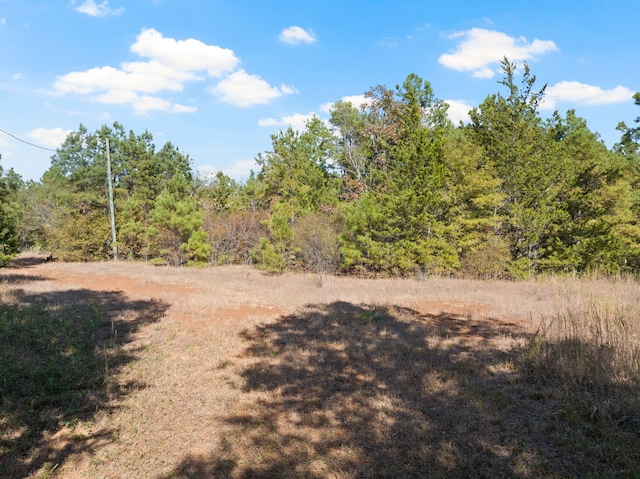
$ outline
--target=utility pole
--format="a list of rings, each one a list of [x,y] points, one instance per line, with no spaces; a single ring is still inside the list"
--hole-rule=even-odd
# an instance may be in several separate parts
[[[114,261],[118,260],[117,244],[115,223],[115,219],[113,197],[112,175],[111,170],[110,153],[109,140],[107,136],[106,141],[106,150],[107,172],[108,188],[109,198],[110,218],[112,234],[112,240],[114,257]]]

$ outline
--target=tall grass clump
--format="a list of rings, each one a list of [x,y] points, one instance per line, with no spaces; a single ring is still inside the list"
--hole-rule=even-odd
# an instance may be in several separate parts
[[[574,447],[601,464],[612,466],[625,477],[640,477],[640,305],[631,306],[609,301],[590,298],[583,307],[576,305],[569,307],[550,318],[544,319],[529,340],[523,355],[524,368],[530,381],[542,391],[549,400],[555,421],[549,431],[558,433],[566,442],[566,447]]]

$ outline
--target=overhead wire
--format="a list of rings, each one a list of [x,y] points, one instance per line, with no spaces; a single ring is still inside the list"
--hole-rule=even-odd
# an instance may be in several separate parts
[[[49,151],[56,152],[57,150],[41,146],[22,139],[11,133],[6,131],[5,130],[0,128],[0,132],[5,134],[21,142],[34,147],[44,150]]]

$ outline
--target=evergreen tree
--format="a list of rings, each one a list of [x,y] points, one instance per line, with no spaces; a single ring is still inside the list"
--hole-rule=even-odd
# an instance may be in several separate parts
[[[257,178],[258,184],[256,195],[261,203],[268,208],[270,215],[268,223],[271,238],[263,238],[253,254],[257,262],[267,269],[280,271],[286,266],[294,266],[295,256],[291,242],[296,219],[309,213],[321,210],[329,211],[338,203],[339,179],[329,166],[335,155],[335,138],[330,131],[316,116],[307,123],[304,131],[300,133],[290,127],[285,131],[272,136],[273,151],[258,156],[257,163],[262,167]]]
[[[624,260],[623,243],[616,237],[615,228],[624,220],[619,216],[627,194],[620,161],[602,142],[597,135],[588,129],[586,121],[576,116],[574,110],[569,110],[563,119],[556,113],[548,123],[548,135],[555,142],[556,162],[564,166],[560,190],[556,198],[556,220],[548,225],[549,235],[553,240],[548,242],[546,254],[541,263],[542,268],[554,271],[585,271],[597,269],[603,271],[619,271]]]
[[[508,244],[511,256],[510,268],[513,275],[518,276],[533,274],[541,269],[540,261],[545,253],[547,244],[550,240],[548,226],[556,220],[555,199],[561,186],[563,165],[558,162],[537,110],[545,89],[535,90],[536,77],[532,75],[527,64],[523,67],[521,87],[516,83],[516,66],[505,58],[502,63],[504,78],[500,83],[508,88],[507,98],[499,94],[489,95],[481,105],[470,112],[471,122],[470,129],[478,145],[483,148],[487,164],[490,164],[500,182],[501,204],[497,210],[502,219],[498,233]]]
[[[445,199],[445,160],[443,151],[446,134],[452,127],[446,116],[447,105],[434,97],[430,84],[414,74],[410,74],[401,87],[397,85],[395,93],[380,86],[367,93],[371,103],[368,130],[373,141],[371,164],[376,165],[379,182],[372,191],[360,197],[359,201],[346,209],[345,229],[342,239],[342,250],[346,268],[352,268],[359,265],[371,270],[391,273],[406,274],[417,270],[444,271],[458,266],[458,256],[453,238],[453,226],[447,221],[449,209]]]
[[[6,174],[0,164],[0,266],[4,266],[19,250],[19,234],[20,208],[18,202],[18,193],[22,184],[22,179],[11,169]]]
[[[112,128],[105,126],[91,134],[82,124],[77,132],[71,133],[52,157],[52,165],[43,177],[39,203],[42,210],[46,210],[47,225],[45,229],[45,244],[63,259],[80,260],[106,259],[110,257],[111,245],[106,167],[106,146],[108,138],[115,196],[116,227],[118,231],[119,248],[123,256],[130,258],[149,258],[153,251],[151,247],[149,229],[152,225],[151,214],[162,191],[180,184],[192,185],[190,159],[170,143],[165,144],[158,152],[148,131],[138,136],[131,131],[127,133],[120,124],[114,123]],[[178,202],[186,195],[187,187],[173,192]]]

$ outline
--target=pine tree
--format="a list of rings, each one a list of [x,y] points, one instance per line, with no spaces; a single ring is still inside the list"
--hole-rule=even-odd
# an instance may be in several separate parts
[[[548,226],[556,220],[555,198],[562,182],[562,165],[557,162],[553,150],[553,145],[549,142],[537,110],[545,89],[534,90],[536,78],[525,63],[523,68],[521,86],[516,85],[516,65],[505,58],[502,63],[504,78],[500,83],[508,88],[508,97],[497,94],[488,96],[481,105],[470,112],[471,120],[470,129],[477,144],[483,148],[486,161],[491,164],[500,183],[501,203],[496,212],[502,219],[498,233],[508,245],[511,257],[510,268],[513,275],[518,277],[533,274],[541,269],[540,261],[545,253],[547,242],[551,240],[548,234]]]
[[[19,247],[19,232],[20,210],[17,195],[22,183],[21,179],[12,169],[5,173],[0,165],[0,266],[4,266],[18,251]]]

